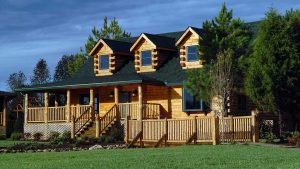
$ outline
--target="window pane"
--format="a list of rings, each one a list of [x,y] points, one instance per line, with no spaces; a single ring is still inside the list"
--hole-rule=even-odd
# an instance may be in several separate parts
[[[99,59],[100,61],[99,68],[102,69],[108,69],[109,67],[109,56],[107,55],[101,55]]]
[[[141,65],[144,66],[151,65],[152,63],[152,54],[151,50],[147,51],[142,51],[141,54]]]
[[[198,50],[196,45],[192,46],[187,46],[187,61],[198,61],[199,59],[197,54],[197,50]]]
[[[202,110],[202,102],[197,100],[196,97],[192,96],[194,95],[189,94],[187,89],[184,89],[184,93],[183,97],[184,95],[183,100],[184,110],[192,110],[190,111],[197,110]]]
[[[79,102],[80,100],[80,105],[89,105],[90,99],[89,95],[85,94],[81,94],[83,95],[80,95],[80,99]]]

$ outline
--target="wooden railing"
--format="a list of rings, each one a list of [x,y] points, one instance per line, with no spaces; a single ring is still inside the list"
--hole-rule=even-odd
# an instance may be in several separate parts
[[[65,106],[61,106],[59,107],[49,107],[48,110],[48,121],[51,122],[57,122],[61,121],[62,122],[66,121],[67,117],[66,119],[66,108]]]
[[[0,126],[3,126],[4,119],[3,118],[3,112],[0,112]]]
[[[92,110],[90,106],[89,105],[88,109],[87,109],[77,118],[76,119],[74,115],[73,117],[73,121],[74,135],[78,134],[83,128],[86,124],[92,120]]]
[[[252,139],[252,116],[240,116],[236,117],[230,116],[232,117],[225,117],[224,120],[224,130],[222,130],[223,126],[221,118],[219,121],[220,130],[219,128],[220,134],[220,139],[222,139],[222,132],[224,132],[224,140],[225,142],[238,141],[251,141]]]
[[[164,141],[167,143],[190,143],[194,140],[194,143],[209,143],[216,144],[220,142],[221,136],[221,121],[217,118],[209,116],[210,117],[199,117],[184,119],[165,119],[141,120],[143,121],[135,120],[131,120],[127,119],[126,122],[127,129],[126,130],[126,141],[130,143],[136,138],[138,133],[142,133],[142,141],[149,142],[156,142],[156,146]],[[256,116],[240,116],[236,117],[225,117],[225,141],[256,141],[258,132],[256,120]]]
[[[138,119],[139,115],[139,108],[140,108],[138,103],[121,103],[117,105],[120,113],[120,118],[124,119],[128,116],[130,116],[132,120],[133,119]],[[142,115],[143,113],[143,119],[156,119],[160,118],[160,105],[158,104],[150,103],[146,103],[148,104],[143,104],[143,110]]]
[[[118,114],[118,109],[117,105],[114,105],[104,116],[100,118],[100,134],[102,134],[107,128],[111,123],[117,119],[119,115]]]
[[[44,122],[44,116],[45,108],[43,107],[37,107],[35,108],[28,108],[28,122]]]
[[[70,107],[71,111],[71,115],[74,116],[76,117],[74,118],[77,118],[82,114],[88,109],[90,108],[90,105],[78,105],[76,106],[72,106]]]

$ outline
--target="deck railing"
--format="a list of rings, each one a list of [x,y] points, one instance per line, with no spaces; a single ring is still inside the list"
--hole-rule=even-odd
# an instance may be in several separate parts
[[[88,109],[90,108],[90,105],[78,105],[76,106],[71,106],[71,114],[73,117],[74,115],[76,119],[77,118],[82,114]]]
[[[43,122],[45,121],[44,117],[45,109],[44,107],[37,107],[33,108],[28,108],[28,122]]]
[[[121,118],[124,119],[128,116],[129,116],[133,119],[138,119],[139,115],[139,109],[140,107],[138,103],[119,103],[118,106]],[[143,110],[142,115],[143,113],[143,119],[155,119],[160,118],[160,105],[158,104],[150,103],[146,103],[148,104],[143,104]]]
[[[3,112],[0,112],[0,126],[3,126],[4,119],[3,118]]]
[[[117,105],[114,105],[104,116],[100,118],[100,134],[101,134],[108,128],[111,123],[117,119],[119,115],[118,112]]]
[[[90,122],[91,119],[92,121],[92,111],[91,106],[88,106],[87,110],[86,108],[85,111],[77,118],[76,119],[73,115],[73,122],[72,122],[74,129],[74,133],[75,135],[81,132],[81,128],[82,130],[88,122]]]
[[[61,121],[62,122],[66,121],[67,117],[66,119],[66,108],[65,106],[61,106],[59,107],[49,107],[48,110],[48,121],[51,122],[57,122]]]

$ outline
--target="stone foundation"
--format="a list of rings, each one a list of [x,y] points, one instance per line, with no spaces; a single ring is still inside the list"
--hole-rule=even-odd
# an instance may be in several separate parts
[[[52,131],[57,132],[62,134],[63,132],[67,131],[71,131],[71,123],[26,123],[28,124],[24,124],[24,134],[29,133],[30,133],[32,139],[34,134],[39,132],[39,133],[43,134],[43,135],[42,139],[45,140],[49,138],[51,130]],[[26,138],[29,139],[31,138]]]

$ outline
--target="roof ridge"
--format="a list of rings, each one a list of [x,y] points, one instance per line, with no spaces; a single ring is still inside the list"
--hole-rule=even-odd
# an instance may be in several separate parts
[[[126,43],[133,44],[130,42],[121,40],[121,39],[118,40],[114,39],[102,38],[100,39],[107,40],[114,41]],[[132,38],[134,37],[130,37],[128,38]],[[122,39],[123,39],[123,38],[122,37]]]
[[[165,38],[172,39],[176,39],[174,38],[173,38],[165,36],[158,34],[152,34],[148,33],[144,33],[142,34],[147,34],[160,37]]]

